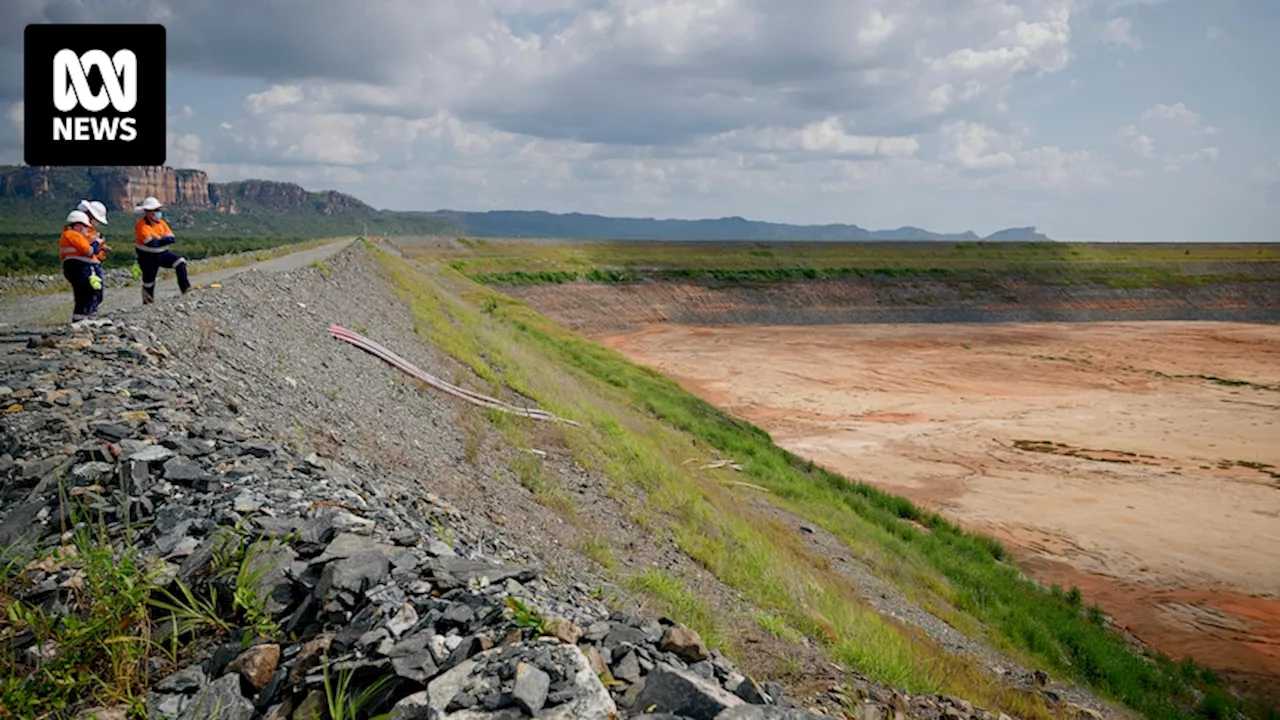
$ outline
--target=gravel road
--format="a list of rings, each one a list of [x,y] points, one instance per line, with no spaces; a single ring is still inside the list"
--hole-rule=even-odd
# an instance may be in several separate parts
[[[72,292],[68,291],[54,294],[0,294],[0,331],[19,329],[48,329],[69,323],[73,304]],[[352,242],[351,237],[325,245],[242,266],[191,274],[192,286],[202,286],[211,283],[219,283],[249,270],[282,271],[303,267],[312,262],[328,258]],[[122,288],[108,287],[99,314],[141,305],[141,292],[139,286]],[[162,278],[157,283],[157,302],[179,296],[176,280]]]

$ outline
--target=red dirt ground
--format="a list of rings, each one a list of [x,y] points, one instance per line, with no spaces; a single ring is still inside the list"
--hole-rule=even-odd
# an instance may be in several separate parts
[[[1188,654],[1264,697],[1280,702],[1280,370],[1280,326],[1199,322],[1081,324],[760,326],[698,327],[659,324],[637,332],[600,338],[632,359],[666,373],[706,399],[766,429],[780,445],[843,473],[901,494],[968,527],[985,530],[1007,542],[1026,571],[1041,581],[1076,587],[1139,637],[1177,658]],[[1247,385],[1227,386],[1210,378],[1246,381]]]

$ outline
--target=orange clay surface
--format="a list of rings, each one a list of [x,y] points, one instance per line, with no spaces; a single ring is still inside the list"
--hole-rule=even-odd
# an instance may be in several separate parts
[[[846,475],[903,495],[968,527],[984,530],[1008,543],[1025,570],[1042,582],[1076,587],[1137,636],[1177,658],[1188,654],[1264,696],[1280,700],[1280,326],[1183,322],[1081,324],[757,326],[697,327],[660,324],[629,334],[597,337],[634,361],[660,370],[705,399],[769,431],[779,445]],[[1232,386],[1210,378],[1250,383]]]

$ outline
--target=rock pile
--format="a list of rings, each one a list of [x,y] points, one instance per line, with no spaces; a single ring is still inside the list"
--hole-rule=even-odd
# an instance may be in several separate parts
[[[0,545],[28,560],[23,584],[14,588],[16,599],[61,618],[75,614],[85,579],[73,560],[50,552],[68,545],[79,529],[99,532],[115,549],[152,569],[157,596],[209,603],[204,614],[153,613],[155,647],[181,647],[176,665],[159,650],[146,661],[156,677],[145,700],[149,716],[233,720],[329,717],[332,703],[362,696],[361,718],[388,711],[394,718],[610,718],[614,717],[803,718],[819,716],[792,708],[779,686],[747,678],[690,630],[664,618],[644,619],[613,612],[585,589],[544,577],[528,553],[489,538],[482,550],[459,513],[441,498],[386,494],[364,466],[345,467],[327,457],[299,456],[255,433],[216,387],[216,379],[183,377],[168,370],[166,348],[141,327],[111,326],[43,335],[0,358],[4,386],[0,388]],[[2,641],[35,668],[59,652],[29,631]],[[97,708],[104,718],[120,708]]]

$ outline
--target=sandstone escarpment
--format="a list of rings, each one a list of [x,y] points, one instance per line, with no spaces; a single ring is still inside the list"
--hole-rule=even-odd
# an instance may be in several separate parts
[[[358,199],[337,191],[312,192],[294,183],[260,180],[250,180],[227,183],[210,183],[206,173],[200,170],[142,166],[71,168],[21,166],[0,171],[0,198],[17,198],[74,202],[82,198],[101,199],[111,211],[129,211],[147,197],[155,197],[167,206],[190,212],[211,210],[228,215],[238,215],[244,205],[273,212],[283,212],[302,209],[329,216],[355,211],[373,211],[371,207]]]
[[[106,202],[109,208],[120,210],[130,209],[149,196],[155,197],[165,204],[195,209],[204,209],[211,206],[207,174],[200,170],[176,169],[165,167],[121,167],[117,168],[91,168],[89,174],[93,182],[92,194]]]
[[[48,175],[41,168],[29,167],[22,167],[14,171],[0,175],[0,197],[15,197],[43,199],[52,195]]]

